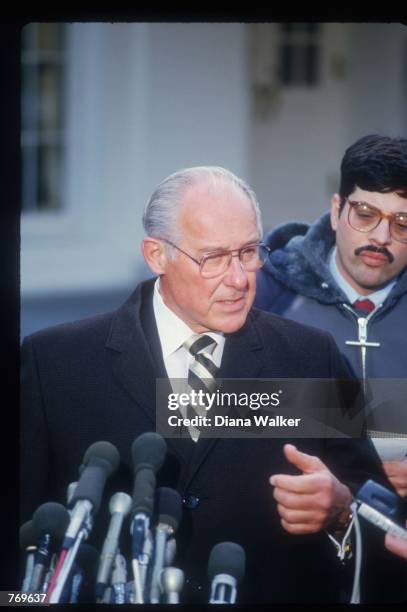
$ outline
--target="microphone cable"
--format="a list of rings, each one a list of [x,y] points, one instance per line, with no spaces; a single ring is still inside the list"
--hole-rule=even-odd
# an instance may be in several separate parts
[[[361,530],[357,510],[357,505],[356,501],[353,501],[350,506],[352,513],[354,522],[355,530],[355,561],[354,578],[350,604],[360,604],[360,575],[362,559],[362,541]]]

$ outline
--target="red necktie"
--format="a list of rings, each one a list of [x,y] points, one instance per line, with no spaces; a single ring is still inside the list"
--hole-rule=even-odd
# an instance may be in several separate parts
[[[371,300],[367,299],[362,299],[364,300],[356,300],[353,304],[354,309],[358,311],[363,314],[367,315],[375,309],[375,305]]]

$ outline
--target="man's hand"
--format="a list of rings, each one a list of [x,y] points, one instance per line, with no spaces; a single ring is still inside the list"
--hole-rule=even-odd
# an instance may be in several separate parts
[[[304,474],[296,476],[281,474],[274,475],[270,478],[270,482],[274,487],[273,495],[278,503],[277,507],[281,518],[281,523],[285,530],[292,534],[300,534],[315,533],[332,525],[337,520],[343,518],[344,512],[348,514],[352,496],[349,489],[336,478],[319,458],[300,452],[292,444],[286,444],[283,449],[287,460],[301,470]]]
[[[399,496],[403,497],[407,497],[407,459],[399,461],[387,461],[383,462],[384,471],[396,490]]]

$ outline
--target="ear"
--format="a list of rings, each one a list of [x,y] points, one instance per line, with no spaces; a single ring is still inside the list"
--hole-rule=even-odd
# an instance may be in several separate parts
[[[339,195],[340,194],[334,193],[331,199],[331,217],[330,215],[332,231],[336,231],[337,229],[340,212],[340,207],[341,199]]]
[[[158,239],[147,237],[142,240],[141,248],[144,259],[152,271],[158,275],[162,275],[165,271],[167,262],[167,256],[163,242]]]

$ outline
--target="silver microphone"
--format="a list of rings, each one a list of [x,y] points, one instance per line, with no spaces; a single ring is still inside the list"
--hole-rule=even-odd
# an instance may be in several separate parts
[[[164,561],[164,567],[168,567],[172,566],[176,553],[176,541],[175,537],[171,536],[167,541],[167,544],[165,552]]]
[[[107,480],[118,468],[120,461],[120,457],[118,451],[114,445],[107,441],[100,441],[91,445],[85,453],[80,471],[80,478],[74,490],[69,504],[72,509],[70,522],[66,531],[63,546],[64,549],[69,549],[73,546],[82,527],[89,517],[94,517],[98,512],[101,502],[104,488]]]
[[[113,603],[118,604],[126,604],[126,586],[127,578],[126,561],[123,555],[119,553],[115,555],[115,562],[114,567],[112,573],[112,580],[111,580],[113,599]]]
[[[66,493],[67,501],[67,506],[70,506],[71,502],[72,499],[76,489],[78,482],[76,481],[70,483],[67,488],[67,495]]]
[[[235,604],[237,595],[237,584],[242,580],[245,570],[245,553],[243,548],[238,544],[231,542],[222,542],[214,546],[210,554],[208,565],[208,574],[211,581],[211,591],[209,604]]]
[[[130,512],[132,501],[131,497],[127,494],[123,492],[118,492],[111,497],[109,504],[109,509],[111,518],[108,530],[103,546],[100,558],[96,582],[96,596],[97,600],[102,599],[105,589],[108,585],[114,559],[118,549],[119,539],[120,533],[125,516]]]
[[[20,540],[20,547],[25,553],[25,571],[21,591],[25,593],[29,592],[30,583],[31,583],[35,560],[35,553],[37,549],[36,541],[37,539],[32,524],[31,520],[23,524],[20,528],[19,534]]]
[[[161,588],[164,594],[165,599],[165,603],[172,604],[176,604],[180,603],[180,593],[184,585],[184,574],[182,570],[178,568],[172,567],[166,567],[161,573],[160,581],[161,583]]]
[[[172,488],[162,487],[156,490],[158,522],[155,531],[154,562],[153,562],[149,603],[159,603],[162,591],[160,581],[161,573],[165,565],[167,544],[177,530],[182,514],[182,500],[180,494]]]

